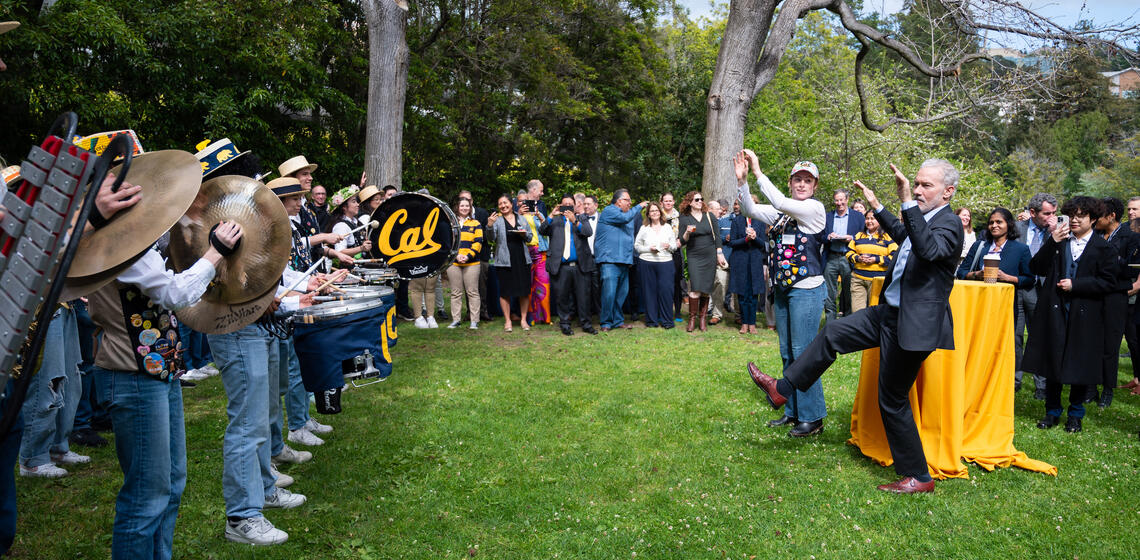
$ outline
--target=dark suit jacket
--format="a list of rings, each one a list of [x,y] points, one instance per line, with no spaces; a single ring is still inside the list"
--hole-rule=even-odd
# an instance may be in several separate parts
[[[947,205],[936,213],[928,223],[917,206],[903,211],[901,221],[885,208],[875,214],[884,230],[901,246],[906,239],[911,239],[911,252],[901,277],[898,334],[899,345],[906,351],[928,351],[954,348],[952,316],[948,299],[952,289],[964,239],[964,235],[960,220]],[[888,268],[879,301],[881,305],[886,305],[883,294],[892,282],[893,272],[899,261],[897,257]]]
[[[1007,240],[1001,254],[999,269],[1007,274],[1018,277],[1017,288],[1022,289],[1028,289],[1033,287],[1036,278],[1029,269],[1030,253],[1029,246],[1018,240]],[[957,278],[965,279],[966,273],[983,269],[982,259],[989,252],[992,242],[980,238],[973,245],[957,271]]]
[[[835,232],[834,227],[834,221],[837,216],[836,211],[831,211],[826,214],[826,224],[822,236],[825,242],[824,256],[825,260],[831,253],[831,242],[826,240],[828,234],[833,233],[852,236],[865,230],[865,216],[860,212],[849,209],[847,227],[846,231]],[[848,248],[847,241],[842,241],[841,251],[836,253],[845,256]],[[837,241],[836,245],[838,248],[839,244]]]
[[[552,218],[543,222],[539,227],[539,234],[549,237],[549,247],[547,253],[546,267],[549,274],[553,276],[557,274],[561,266],[561,257],[566,243],[564,226],[566,219],[561,215],[556,215]],[[591,273],[594,269],[594,260],[590,249],[588,240],[593,231],[584,213],[577,216],[578,226],[571,224],[571,229],[579,270],[584,273]]]
[[[727,243],[733,250],[728,258],[729,266],[729,281],[728,292],[733,293],[746,293],[744,290],[750,276],[751,280],[752,293],[747,295],[757,295],[765,293],[763,267],[766,261],[768,240],[766,231],[767,225],[753,218],[752,226],[756,233],[756,238],[752,240],[747,240],[746,231],[748,224],[748,218],[743,215],[738,215],[732,218],[732,223]]]
[[[1035,314],[1029,320],[1029,337],[1023,356],[1022,369],[1064,384],[1099,384],[1103,382],[1101,364],[1105,332],[1104,303],[1105,295],[1112,291],[1116,281],[1116,253],[1103,238],[1094,233],[1085,248],[1077,267],[1070,292],[1065,292],[1056,286],[1068,266],[1065,248],[1069,241],[1057,243],[1048,235],[1039,251],[1030,261],[1030,269],[1034,274],[1045,277],[1044,285],[1040,288]]]

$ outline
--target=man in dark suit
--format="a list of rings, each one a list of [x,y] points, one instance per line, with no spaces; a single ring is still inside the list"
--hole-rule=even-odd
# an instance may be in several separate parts
[[[750,362],[748,368],[754,382],[766,392],[770,404],[776,409],[783,405],[796,388],[805,389],[819,378],[840,354],[880,347],[879,404],[887,439],[897,472],[903,478],[893,483],[879,486],[880,490],[901,493],[932,492],[934,488],[908,398],[922,361],[935,349],[954,349],[953,329],[949,298],[964,238],[961,222],[948,206],[957,186],[959,173],[948,161],[932,159],[924,162],[917,174],[913,192],[906,177],[893,165],[898,195],[903,204],[901,221],[882,206],[870,189],[856,181],[883,228],[899,245],[898,255],[888,270],[878,305],[827,323],[804,352],[784,370],[785,378],[778,380],[764,374]]]
[[[825,315],[828,321],[835,319],[838,311],[846,315],[851,313],[850,291],[851,287],[851,266],[847,259],[848,242],[852,241],[855,234],[865,230],[865,218],[863,214],[848,207],[849,195],[847,189],[839,188],[833,195],[835,210],[827,214],[824,232],[828,242],[824,249],[825,268],[823,272],[828,292],[828,298],[824,304]],[[837,307],[836,299],[839,295],[840,302]]]
[[[1036,193],[1027,203],[1028,219],[1019,220],[1016,224],[1019,238],[1030,247],[1031,257],[1035,256],[1050,233],[1059,205],[1057,198],[1049,193]],[[1029,322],[1035,314],[1040,291],[1044,278],[1038,277],[1034,287],[1028,290],[1019,290],[1016,299],[1017,314],[1015,320],[1015,344],[1020,348],[1025,349],[1025,333]],[[1045,400],[1045,377],[1034,374],[1035,389],[1034,398],[1038,400]],[[1015,390],[1020,388],[1022,372],[1018,371],[1015,375]]]
[[[550,237],[546,265],[557,299],[556,306],[562,334],[569,336],[573,334],[570,323],[571,313],[577,313],[583,332],[597,334],[591,323],[591,280],[594,264],[589,239],[593,232],[585,214],[579,215],[574,213],[575,202],[572,195],[562,196],[559,208],[539,226],[539,234]]]

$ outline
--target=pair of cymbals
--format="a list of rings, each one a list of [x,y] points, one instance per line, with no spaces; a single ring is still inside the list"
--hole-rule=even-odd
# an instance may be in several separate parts
[[[282,274],[288,263],[292,240],[288,215],[277,196],[261,182],[245,176],[225,175],[204,182],[197,197],[186,213],[171,230],[169,249],[170,263],[174,271],[181,271],[193,265],[209,247],[209,234],[214,225],[224,221],[237,222],[243,229],[241,241],[234,254],[220,262],[215,278],[199,302],[177,312],[178,318],[196,331],[211,334],[222,334],[236,331],[256,321],[272,303]]]

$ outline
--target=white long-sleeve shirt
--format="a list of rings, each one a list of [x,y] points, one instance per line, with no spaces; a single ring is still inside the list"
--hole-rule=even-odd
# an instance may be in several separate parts
[[[640,259],[650,262],[669,262],[673,260],[672,253],[680,247],[672,228],[669,224],[655,227],[643,225],[637,233],[634,243],[634,248]],[[653,248],[658,248],[657,252],[653,252]]]
[[[147,250],[142,257],[117,277],[118,281],[135,286],[158,306],[168,310],[176,310],[190,306],[197,302],[205,292],[216,273],[214,266],[204,259],[200,259],[188,269],[178,274],[166,269],[165,261],[157,250]]]
[[[762,193],[772,204],[756,204],[752,200],[747,182],[737,187],[742,212],[746,215],[770,225],[776,224],[781,213],[789,215],[796,220],[801,231],[809,234],[820,233],[826,226],[826,209],[820,201],[814,199],[796,200],[785,196],[779,189],[775,187],[767,177],[761,173],[757,179]]]
[[[804,200],[796,200],[784,195],[763,173],[759,173],[758,182],[761,192],[772,204],[756,204],[752,200],[747,181],[742,185],[738,185],[738,196],[742,213],[750,217],[761,221],[771,226],[779,220],[781,214],[786,214],[795,219],[801,231],[808,234],[815,234],[823,231],[826,226],[826,209],[820,201],[811,198]],[[801,279],[792,286],[798,289],[808,289],[817,287],[824,282],[822,274]]]

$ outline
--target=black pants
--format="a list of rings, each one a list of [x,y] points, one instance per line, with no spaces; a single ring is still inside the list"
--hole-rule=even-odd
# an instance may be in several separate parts
[[[592,274],[582,272],[576,263],[561,263],[558,272],[551,279],[551,285],[554,289],[552,295],[557,295],[556,306],[560,326],[566,328],[571,326],[570,318],[572,314],[576,314],[583,329],[591,328],[590,309],[592,300],[591,295]]]
[[[1107,389],[1116,387],[1118,380],[1120,345],[1125,332],[1126,324],[1131,317],[1129,313],[1130,309],[1127,303],[1127,295],[1121,292],[1106,295],[1104,302],[1104,353],[1102,361],[1102,380],[1100,384]]]
[[[672,290],[673,294],[674,318],[681,318],[681,308],[684,291],[683,281],[684,277],[683,264],[683,257],[680,250],[673,252],[672,268],[673,267],[673,282]]]
[[[826,371],[839,355],[879,347],[880,353],[878,399],[885,432],[897,473],[901,476],[926,476],[929,471],[909,400],[909,392],[915,381],[920,365],[933,350],[915,351],[902,349],[898,343],[898,309],[884,304],[866,308],[851,315],[827,322],[813,341],[784,371],[785,378],[799,390],[806,390]]]
[[[1062,412],[1061,396],[1064,384],[1047,378],[1045,385],[1045,400],[1046,414],[1051,416],[1060,417]],[[1083,418],[1085,414],[1084,402],[1090,385],[1071,385],[1067,413],[1069,417],[1078,418]]]
[[[1140,368],[1136,367],[1138,358],[1140,358],[1140,339],[1138,339],[1138,330],[1136,321],[1137,315],[1136,310],[1137,304],[1132,304],[1128,306],[1124,336],[1133,366],[1133,373],[1134,377],[1140,377]]]

